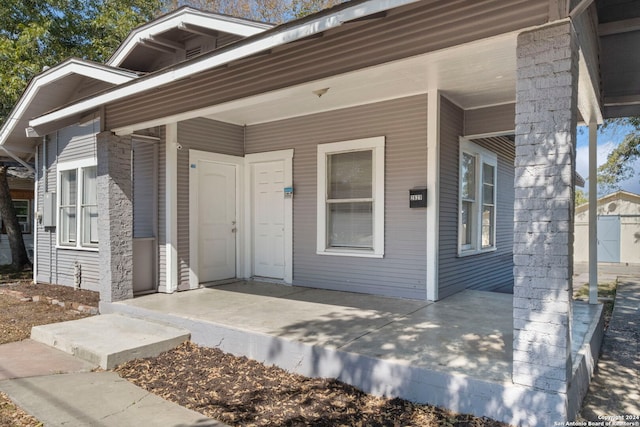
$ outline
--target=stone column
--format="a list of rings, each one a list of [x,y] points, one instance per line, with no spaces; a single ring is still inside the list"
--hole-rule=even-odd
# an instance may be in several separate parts
[[[98,220],[100,291],[100,297],[102,302],[110,302],[133,298],[132,268],[133,208],[131,170],[131,141],[129,137],[118,137],[109,132],[103,132],[98,135],[97,142],[97,172]]]
[[[513,311],[514,320],[513,363],[513,382],[519,384],[554,393],[567,393],[571,373],[571,340],[575,158],[575,144],[577,117],[578,47],[570,22],[564,21],[520,34],[517,41],[516,130],[514,230],[514,288]]]

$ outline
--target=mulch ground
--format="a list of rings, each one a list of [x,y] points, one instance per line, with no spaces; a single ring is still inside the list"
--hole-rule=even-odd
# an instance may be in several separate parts
[[[507,426],[490,419],[457,414],[430,405],[419,405],[400,399],[387,399],[373,396],[333,379],[310,378],[289,373],[282,369],[257,362],[244,357],[235,357],[216,349],[200,347],[190,343],[184,344],[155,358],[139,359],[124,364],[115,369],[122,377],[147,390],[166,399],[228,424],[238,426],[373,426]]]
[[[18,407],[16,407],[13,403],[4,393],[0,392],[0,426],[25,427],[42,427],[43,424],[34,417],[28,414]]]

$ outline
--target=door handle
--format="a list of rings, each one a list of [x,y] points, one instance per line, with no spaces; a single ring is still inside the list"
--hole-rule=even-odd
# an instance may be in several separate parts
[[[236,233],[237,231],[237,227],[236,229],[235,227],[231,229],[232,234],[233,233]]]

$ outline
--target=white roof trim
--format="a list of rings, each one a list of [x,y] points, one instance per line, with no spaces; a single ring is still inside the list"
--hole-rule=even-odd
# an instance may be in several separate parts
[[[55,82],[71,74],[76,74],[111,83],[115,85],[121,84],[132,80],[137,77],[137,74],[127,71],[108,67],[97,63],[80,60],[81,59],[72,58],[58,65],[35,76],[29,83],[0,130],[0,145],[4,145],[27,109],[36,98],[40,88]]]
[[[135,47],[142,41],[169,30],[177,28],[182,24],[189,24],[201,27],[246,37],[257,34],[273,27],[271,24],[266,24],[215,14],[204,12],[190,8],[182,8],[175,12],[141,26],[131,31],[125,40],[107,62],[106,64],[112,66],[120,66]]]
[[[105,93],[39,117],[30,121],[30,126],[36,127],[80,113],[105,104],[192,76],[196,74],[277,46],[297,40],[341,26],[343,23],[404,5],[414,3],[420,0],[370,0],[327,14],[320,13],[315,19],[305,19],[297,25],[294,20],[292,25],[285,25],[278,31],[276,30],[229,50],[224,51],[218,55],[196,59],[178,68],[172,68],[157,74],[152,74],[136,82],[121,88],[116,88]]]

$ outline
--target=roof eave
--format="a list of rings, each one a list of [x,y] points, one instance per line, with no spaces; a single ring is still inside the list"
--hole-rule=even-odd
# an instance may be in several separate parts
[[[266,30],[273,28],[274,24],[260,23],[248,20],[200,10],[186,6],[164,15],[154,20],[139,26],[130,32],[125,39],[107,61],[106,64],[114,66],[119,66],[143,38],[178,26],[187,19],[187,23],[195,24],[199,21],[208,20],[212,22],[217,21],[224,25],[226,32],[245,37],[260,33]]]
[[[204,55],[147,75],[127,84],[107,90],[96,96],[73,104],[53,112],[37,117],[30,121],[30,126],[36,128],[67,117],[77,115],[114,101],[165,85],[220,66],[281,45],[309,37],[340,26],[347,22],[362,18],[419,1],[421,0],[364,0],[345,3],[337,6],[279,26],[247,38],[214,52],[210,55]]]
[[[135,79],[138,75],[130,71],[119,69],[94,62],[75,58],[70,58],[65,61],[33,77],[26,87],[18,101],[14,106],[2,127],[0,130],[0,146],[4,146],[9,140],[11,134],[14,130],[16,125],[23,119],[23,115],[30,105],[37,100],[37,95],[40,88],[57,81],[71,74],[78,74],[115,84],[121,84]]]

